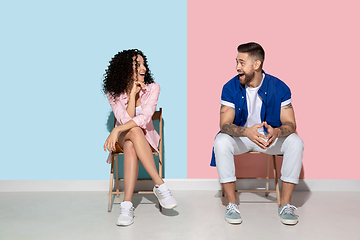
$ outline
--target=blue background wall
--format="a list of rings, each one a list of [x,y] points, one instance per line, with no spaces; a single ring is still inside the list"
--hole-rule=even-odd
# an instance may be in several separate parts
[[[0,1],[0,111],[0,180],[105,180],[109,178],[109,165],[105,163],[107,156],[102,147],[108,134],[107,123],[111,109],[106,98],[101,91],[102,76],[112,56],[123,49],[136,48],[140,49],[148,56],[149,66],[161,88],[161,92],[158,107],[162,107],[164,111],[165,170],[166,178],[186,178],[186,79],[187,75],[186,62],[186,1],[96,1]]]

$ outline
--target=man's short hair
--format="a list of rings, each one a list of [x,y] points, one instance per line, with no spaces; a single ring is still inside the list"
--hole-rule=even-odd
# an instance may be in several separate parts
[[[255,61],[258,60],[262,61],[261,62],[261,68],[262,66],[265,58],[265,54],[264,50],[260,44],[253,42],[249,42],[251,43],[247,43],[239,45],[237,49],[239,53],[245,53],[249,54],[249,56],[253,57]]]

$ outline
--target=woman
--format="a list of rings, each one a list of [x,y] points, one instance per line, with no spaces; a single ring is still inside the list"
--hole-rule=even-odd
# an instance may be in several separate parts
[[[155,148],[157,152],[160,137],[154,129],[152,122],[152,115],[154,114],[160,91],[160,86],[154,82],[151,72],[148,67],[146,57],[140,50],[134,49],[130,49],[117,53],[112,59],[104,75],[103,86],[103,90],[107,95],[110,104],[117,120],[116,126],[109,135],[104,145],[104,150],[111,152],[124,152],[124,177],[125,193],[124,200],[120,205],[120,214],[118,218],[117,225],[121,225],[125,226],[133,223],[134,209],[132,202],[132,197],[137,179],[139,167],[138,158],[155,184],[153,191],[159,202],[162,207],[169,209],[176,207],[177,203],[164,182],[160,177],[156,168],[152,152]]]

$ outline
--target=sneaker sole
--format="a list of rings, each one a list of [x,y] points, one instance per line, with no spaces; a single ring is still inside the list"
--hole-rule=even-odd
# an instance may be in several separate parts
[[[233,219],[225,218],[226,221],[231,224],[238,224],[242,223],[242,219]]]
[[[282,223],[286,225],[294,225],[298,223],[298,219],[285,219],[281,218],[281,216],[279,213],[278,215],[280,218]]]
[[[281,222],[286,225],[294,225],[298,223],[298,220],[293,220],[285,219],[281,219]]]
[[[131,222],[117,222],[117,226],[128,226],[134,223],[133,219]]]
[[[153,191],[154,194],[157,198],[159,203],[163,208],[168,209],[172,209],[176,207],[177,205],[178,204],[168,205],[163,205],[160,200],[160,197],[158,196],[156,191],[155,190],[154,188]]]

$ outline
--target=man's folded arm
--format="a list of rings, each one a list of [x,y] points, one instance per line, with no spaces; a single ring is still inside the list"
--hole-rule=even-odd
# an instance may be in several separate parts
[[[225,133],[231,135],[229,136],[238,137],[242,137],[246,136],[244,134],[246,127],[236,126],[238,125],[233,124],[233,122],[235,118],[235,112],[234,108],[228,106],[222,105],[221,104],[220,113],[220,129],[222,133]]]

